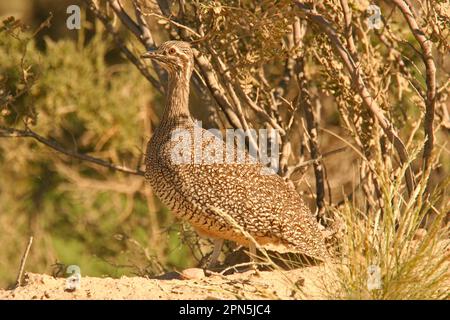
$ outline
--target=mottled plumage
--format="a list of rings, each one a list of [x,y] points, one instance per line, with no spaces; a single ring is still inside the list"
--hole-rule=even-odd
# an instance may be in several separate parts
[[[166,106],[160,125],[155,131],[148,145],[146,155],[146,178],[156,194],[172,211],[176,216],[189,222],[200,234],[216,239],[226,239],[248,246],[249,241],[222,218],[214,208],[228,214],[262,246],[282,252],[288,251],[302,253],[323,260],[328,256],[317,223],[296,191],[292,188],[279,176],[275,174],[269,175],[261,173],[264,166],[258,163],[227,163],[223,161],[211,160],[208,156],[214,155],[214,150],[226,150],[225,143],[219,138],[207,131],[197,127],[188,111],[189,81],[193,67],[193,57],[191,49],[187,43],[176,41],[170,41],[161,45],[157,51],[142,55],[157,61],[168,71],[169,77]],[[178,141],[173,139],[173,133],[179,129],[186,130],[194,141],[194,133],[202,135],[201,146],[190,145],[192,152],[187,163],[174,163],[174,148],[179,147]],[[205,151],[200,158],[196,158],[195,147]]]

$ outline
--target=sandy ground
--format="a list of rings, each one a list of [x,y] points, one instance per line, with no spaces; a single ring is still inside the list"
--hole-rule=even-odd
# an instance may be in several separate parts
[[[167,280],[159,279],[152,279],[141,277],[123,277],[118,279],[108,278],[82,277],[79,288],[73,291],[66,290],[67,279],[54,277],[49,275],[41,274],[25,273],[23,286],[12,290],[0,290],[0,299],[36,299],[40,300],[65,299],[321,299],[325,298],[320,292],[320,280],[325,271],[323,266],[314,266],[288,271],[264,271],[256,273],[252,271],[225,276],[221,275],[205,275],[203,269],[188,269],[180,273],[174,273],[166,275]]]

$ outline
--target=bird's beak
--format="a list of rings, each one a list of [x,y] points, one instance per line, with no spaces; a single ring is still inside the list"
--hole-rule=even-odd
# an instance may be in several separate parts
[[[155,51],[149,51],[144,53],[139,56],[143,59],[151,59],[156,58],[157,55]]]
[[[163,62],[165,57],[165,56],[158,53],[157,50],[150,50],[140,55],[141,59],[152,59],[154,60]]]

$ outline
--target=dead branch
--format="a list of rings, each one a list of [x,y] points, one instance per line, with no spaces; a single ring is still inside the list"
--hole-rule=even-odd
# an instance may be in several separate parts
[[[157,2],[159,6],[162,13],[167,17],[171,15],[170,6],[168,2],[169,1],[163,0],[157,0]]]
[[[352,22],[352,18],[351,11],[348,5],[348,1],[346,0],[340,0],[341,6],[343,11],[345,24],[345,36],[349,50],[350,54],[351,54],[353,59],[357,62],[358,61],[357,52],[353,37]]]
[[[202,54],[197,50],[193,49],[194,52],[196,64],[199,68],[210,92],[223,113],[224,113],[227,119],[234,129],[242,128],[239,118],[233,110],[232,106],[227,98],[223,89],[219,84],[217,78],[216,74],[213,67],[208,59]]]
[[[377,101],[373,98],[365,83],[361,69],[355,62],[349,52],[342,43],[336,31],[328,20],[318,13],[311,9],[301,1],[297,0],[296,3],[302,15],[326,33],[332,45],[348,70],[351,76],[352,82],[366,107],[377,120],[386,135],[395,148],[402,164],[407,165],[407,169],[405,174],[405,178],[408,192],[411,195],[415,187],[415,178],[410,163],[410,159],[404,144],[396,132],[394,127],[390,121],[385,116]]]
[[[306,78],[304,67],[304,57],[302,56],[297,59],[296,73],[299,90],[299,97],[298,101],[299,105],[299,109],[303,109],[304,115],[306,122],[306,127],[308,134],[308,142],[309,140],[311,159],[317,159],[322,158],[319,146],[318,135],[318,126],[315,114],[314,114],[308,87],[308,82]],[[317,218],[320,222],[324,222],[323,217],[325,210],[325,205],[324,198],[325,194],[323,166],[320,160],[313,162],[313,166],[316,180],[316,201],[318,213]]]
[[[304,66],[304,54],[302,54],[296,58],[295,72],[296,78],[299,89],[299,96],[297,100],[299,110],[303,110],[304,117],[306,121],[306,126],[310,148],[310,154],[312,159],[317,159],[322,158],[319,146],[318,135],[318,125],[316,117],[314,113],[311,98],[308,87],[308,81],[306,77]],[[325,208],[324,195],[325,197],[324,177],[323,166],[320,160],[313,162],[314,173],[316,180],[316,194],[317,216],[318,221],[325,225],[326,223],[324,218]],[[297,18],[293,25],[294,37],[294,43],[296,47],[300,46],[303,39],[302,35],[300,34],[301,26],[300,20]]]
[[[153,77],[148,71],[146,67],[128,48],[125,44],[125,41],[122,39],[114,28],[109,18],[98,9],[95,4],[93,0],[84,0],[88,7],[91,12],[102,22],[106,29],[113,37],[114,41],[118,47],[125,55],[138,69],[145,78],[152,84],[154,88],[161,92],[163,91],[160,82]],[[139,26],[136,25],[132,28],[137,28],[139,31]]]
[[[18,274],[16,280],[16,282],[14,288],[16,288],[20,287],[22,283],[22,279],[25,266],[31,247],[33,240],[33,236],[30,236],[28,242],[27,246],[21,259],[21,261]]]
[[[147,50],[151,50],[156,48],[156,46],[151,33],[148,25],[144,17],[144,14],[140,5],[138,1],[133,0],[133,5],[134,5],[137,23],[130,17],[123,7],[119,0],[108,0],[115,13],[121,21],[134,35],[144,46]],[[162,70],[158,64],[152,61],[152,66],[156,71],[159,77],[160,81],[165,82],[165,78]]]
[[[131,174],[143,176],[144,172],[140,170],[134,170],[124,166],[114,164],[98,158],[83,154],[73,151],[68,150],[63,147],[58,143],[50,139],[44,137],[36,133],[28,128],[24,130],[17,129],[0,126],[0,137],[9,138],[32,138],[41,143],[59,152],[71,157],[81,160],[93,163],[113,170]]]
[[[409,0],[393,0],[393,2],[403,15],[413,35],[420,45],[422,51],[421,56],[424,62],[426,70],[426,79],[427,91],[425,103],[426,109],[424,121],[425,141],[423,153],[423,166],[425,172],[431,170],[432,160],[432,155],[434,144],[434,134],[433,123],[435,114],[436,98],[436,67],[434,61],[432,50],[432,43],[426,36],[423,30],[419,26],[417,22]],[[425,177],[428,175],[422,175]]]
[[[108,1],[116,15],[117,15],[123,24],[127,26],[127,27],[144,45],[148,43],[149,47],[146,49],[151,49],[153,44],[149,42],[153,39],[151,37],[147,39],[148,42],[146,43],[144,39],[143,31],[139,25],[130,17],[123,7],[120,1],[118,0],[108,0]]]
[[[148,50],[155,47],[155,43],[146,20],[145,20],[141,5],[140,4],[137,0],[133,0],[133,6],[134,4],[136,18],[138,23],[141,34],[140,36],[141,40],[145,45],[146,49]]]

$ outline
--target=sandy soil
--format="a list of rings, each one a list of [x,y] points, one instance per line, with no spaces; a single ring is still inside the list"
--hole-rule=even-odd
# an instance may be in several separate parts
[[[67,283],[65,278],[56,278],[51,275],[26,273],[24,277],[24,284],[14,290],[0,290],[0,299],[40,299],[44,300],[53,299],[278,299],[319,299],[324,298],[320,293],[319,287],[321,276],[325,271],[323,266],[314,266],[288,271],[265,271],[257,273],[251,271],[224,276],[220,275],[205,275],[203,269],[188,269],[180,273],[167,274],[164,278],[169,279],[150,279],[142,277],[123,277],[119,279],[107,278],[82,277],[79,288],[73,291],[66,290]]]

